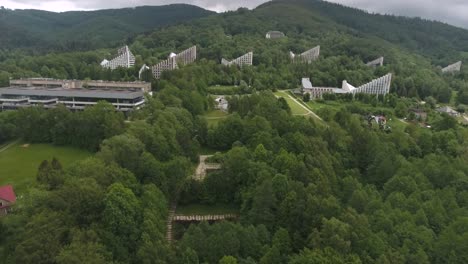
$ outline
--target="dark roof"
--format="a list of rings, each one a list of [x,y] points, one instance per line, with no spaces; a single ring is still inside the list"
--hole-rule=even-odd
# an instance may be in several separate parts
[[[35,87],[11,87],[7,88],[0,89],[0,95],[11,95],[34,96],[40,96],[63,97],[95,98],[110,99],[135,99],[143,96],[144,94],[141,90],[137,89],[114,89],[91,88],[87,89],[83,88],[57,88]]]
[[[14,192],[13,188],[11,185],[7,185],[5,186],[0,186],[0,199],[13,203],[16,201],[16,196]]]

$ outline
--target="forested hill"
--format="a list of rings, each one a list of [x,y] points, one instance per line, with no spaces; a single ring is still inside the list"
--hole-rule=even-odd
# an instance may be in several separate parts
[[[33,48],[41,50],[85,50],[112,46],[119,42],[124,43],[128,38],[140,33],[152,30],[158,27],[171,25],[212,14],[213,12],[191,5],[178,4],[163,6],[145,6],[133,8],[101,10],[95,11],[78,11],[58,13],[36,10],[18,10],[0,9],[0,31],[2,35],[0,42],[1,48]]]
[[[468,67],[463,67],[461,73],[454,76],[443,76],[439,68],[460,60],[468,64],[468,31],[438,22],[400,17],[370,14],[360,10],[316,0],[279,0],[266,3],[253,10],[241,9],[220,14],[207,15],[184,23],[179,23],[145,31],[138,35],[138,31],[127,29],[119,24],[113,25],[111,31],[89,27],[63,27],[51,36],[63,40],[55,42],[72,50],[87,49],[88,52],[47,53],[43,56],[33,56],[23,51],[0,50],[0,86],[8,85],[9,78],[40,77],[67,79],[137,80],[138,70],[143,64],[153,65],[166,58],[170,52],[178,52],[197,44],[199,59],[196,66],[209,67],[211,72],[200,75],[197,81],[205,86],[216,85],[238,85],[242,79],[258,91],[275,88],[297,88],[302,77],[309,76],[315,85],[322,86],[339,87],[344,79],[351,83],[362,84],[391,72],[394,76],[392,89],[397,95],[424,98],[431,96],[443,103],[449,102],[454,91],[468,95],[468,85],[465,80],[468,76]],[[127,43],[136,57],[135,67],[112,72],[104,70],[99,64],[101,60],[114,51],[119,41]],[[244,74],[229,72],[221,76],[217,67],[222,58],[233,59],[249,51],[254,51],[254,66]],[[96,11],[109,15],[90,18],[93,12],[72,12],[58,15],[90,16],[87,24],[94,20],[102,20],[106,17],[112,17],[122,24],[130,24],[139,29],[149,25],[143,15],[131,21],[132,14],[123,15],[117,19],[117,15],[111,16],[112,12],[138,12],[131,9]],[[290,64],[289,51],[300,53],[317,45],[321,46],[320,61],[307,67],[294,67]],[[30,31],[37,32],[35,36],[45,42],[34,41],[28,44],[51,48],[52,39],[41,32],[45,31],[31,26]],[[265,40],[265,33],[270,30],[281,30],[287,37],[277,41]],[[381,56],[385,57],[385,66],[374,70],[364,64]],[[169,6],[160,8],[194,8],[205,14],[209,13],[193,6]],[[28,37],[8,33],[6,39],[13,35],[27,44]],[[93,43],[98,47],[107,47],[99,50],[85,47],[87,43]],[[149,12],[150,7],[141,7],[139,12]],[[125,41],[125,35],[133,33],[134,37]],[[101,28],[107,27],[105,23],[95,23]],[[103,40],[115,38],[115,42]],[[1,13],[17,12],[5,10]],[[82,38],[86,34],[93,38]],[[13,24],[24,25],[22,21]],[[152,81],[149,76],[144,80]],[[78,23],[67,22],[73,25]]]
[[[303,18],[294,17],[299,20],[308,19],[328,19],[335,23],[350,29],[356,34],[378,37],[411,50],[430,56],[435,59],[449,58],[450,61],[460,59],[459,52],[468,52],[468,30],[450,25],[445,23],[418,18],[411,18],[400,16],[372,14],[362,10],[328,2],[319,0],[276,0],[263,4],[256,9],[275,13],[280,15],[282,10],[289,9],[292,5],[315,13],[313,17]]]

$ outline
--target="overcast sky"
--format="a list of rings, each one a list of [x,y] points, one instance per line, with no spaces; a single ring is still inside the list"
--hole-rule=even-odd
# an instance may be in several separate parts
[[[201,7],[219,12],[236,9],[242,7],[254,8],[266,0],[0,0],[0,5],[13,9],[39,9],[53,11],[88,10],[127,7],[146,5],[162,5],[182,2],[196,5]],[[468,0],[328,0],[331,2],[335,2],[350,6],[356,7],[373,12],[411,16],[417,16],[425,18],[443,21],[455,25],[462,26],[468,29]]]

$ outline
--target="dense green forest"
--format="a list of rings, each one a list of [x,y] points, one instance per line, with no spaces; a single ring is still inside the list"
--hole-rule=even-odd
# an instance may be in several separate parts
[[[31,52],[39,53],[54,50],[66,51],[87,50],[112,46],[130,41],[137,34],[153,30],[158,27],[176,24],[209,15],[213,12],[194,6],[177,4],[164,6],[143,6],[134,8],[103,10],[82,12],[78,11],[58,13],[36,10],[18,10],[0,9],[0,31],[2,35],[0,42],[2,49],[26,48]]]
[[[430,130],[411,124],[405,130],[388,133],[368,128],[361,115],[367,110],[347,106],[324,116],[327,126],[302,117],[293,117],[285,100],[278,100],[269,92],[230,98],[232,116],[209,128],[203,118],[188,111],[186,105],[203,110],[206,106],[204,98],[188,88],[168,85],[148,101],[148,106],[132,116],[132,122],[125,125],[121,115],[107,109],[111,105],[103,104],[75,114],[64,108],[47,111],[37,108],[1,113],[1,120],[28,142],[49,142],[74,145],[96,150],[95,142],[101,142],[95,157],[77,163],[64,171],[57,160],[43,161],[37,173],[37,187],[33,188],[20,200],[13,213],[0,222],[1,254],[6,263],[336,263],[465,263],[467,258],[468,132],[449,116],[438,116],[432,122],[434,129]],[[164,235],[169,202],[175,199],[183,203],[230,204],[240,208],[239,222],[191,225],[172,246],[166,242]],[[209,174],[203,184],[188,179],[201,146],[223,151],[215,157],[222,165],[222,171]],[[406,101],[393,97],[377,102],[376,107],[389,107]]]
[[[154,95],[148,96],[145,107],[127,116],[112,110],[112,105],[104,102],[80,112],[72,112],[64,107],[54,109],[30,108],[0,113],[0,143],[20,138],[25,142],[72,146],[93,151],[94,156],[63,169],[59,157],[43,161],[38,170],[35,183],[18,201],[12,214],[0,219],[0,259],[2,263],[179,263],[264,264],[287,263],[468,263],[468,130],[453,117],[433,111],[437,103],[454,103],[460,108],[468,104],[468,69],[454,75],[442,75],[438,66],[466,58],[463,41],[468,31],[437,22],[371,14],[326,2],[300,0],[271,2],[252,10],[241,9],[159,29],[132,39],[128,44],[137,57],[135,69],[102,70],[99,61],[116,47],[109,46],[98,50],[64,52],[60,51],[34,56],[22,49],[0,50],[0,86],[7,86],[10,77],[45,77],[83,79],[136,80],[139,67],[144,63],[151,65],[166,57],[171,50],[177,52],[196,44],[199,51],[197,62],[163,74],[162,80],[153,80],[148,73],[144,78],[153,83]],[[390,95],[377,97],[367,96],[324,98],[338,106],[317,110],[322,120],[293,115],[287,100],[274,96],[271,90],[297,88],[301,77],[310,77],[316,86],[340,86],[342,80],[359,85],[389,72],[395,75]],[[177,225],[175,241],[166,240],[168,214],[176,201],[181,205],[199,204],[206,206],[227,205],[239,209],[236,221],[207,222]],[[229,97],[229,113],[215,125],[209,125],[204,115],[214,107],[210,93],[217,85],[236,85],[238,94]],[[221,164],[221,170],[210,172],[202,183],[191,178],[200,154],[216,153],[212,159]],[[288,51],[300,52],[321,44],[321,59],[306,65],[289,63]],[[401,124],[389,133],[368,125],[366,117],[370,113],[383,114]],[[220,67],[220,58],[233,58],[254,50],[254,67]],[[265,40],[265,33],[273,28],[285,32],[287,39]],[[369,68],[364,62],[385,55],[385,67]],[[414,107],[428,112],[426,123],[415,122]]]

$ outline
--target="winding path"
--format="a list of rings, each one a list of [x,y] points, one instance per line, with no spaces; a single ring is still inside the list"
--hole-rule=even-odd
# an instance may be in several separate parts
[[[193,176],[194,179],[199,181],[203,181],[207,174],[207,171],[210,170],[217,170],[221,169],[221,164],[215,163],[206,163],[206,159],[210,157],[212,157],[212,155],[201,155],[199,158],[199,164]]]

